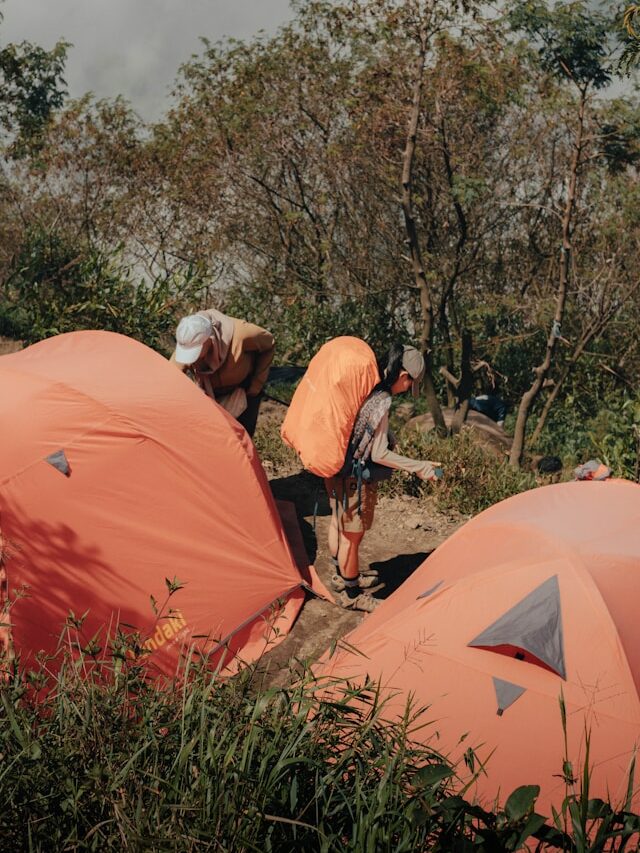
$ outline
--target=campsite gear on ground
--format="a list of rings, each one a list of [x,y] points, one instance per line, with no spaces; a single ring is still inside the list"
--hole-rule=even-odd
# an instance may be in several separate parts
[[[317,675],[340,677],[355,685],[369,678],[379,682],[387,716],[403,715],[411,695],[413,708],[428,707],[424,720],[435,722],[416,729],[412,735],[450,758],[463,785],[473,775],[465,761],[474,750],[474,769],[483,768],[464,797],[491,805],[498,796],[502,804],[516,787],[532,783],[542,787],[535,811],[549,816],[551,804],[559,810],[566,794],[563,762],[568,760],[576,783],[568,789],[578,792],[585,758],[585,732],[590,732],[590,798],[610,799],[615,810],[625,802],[630,765],[640,740],[640,621],[637,616],[640,593],[640,485],[618,479],[599,483],[568,482],[532,489],[493,506],[467,523],[434,552],[393,595],[346,638],[347,642],[320,666]],[[560,702],[566,707],[567,753],[565,749]],[[640,804],[637,782],[633,789],[635,811]]]
[[[502,426],[508,412],[508,405],[500,396],[492,394],[484,394],[476,396],[469,397],[469,407],[474,410],[490,418],[500,426]]]
[[[536,466],[538,473],[546,475],[554,474],[562,470],[562,460],[557,456],[551,455],[553,456],[545,456],[539,459]]]
[[[375,356],[368,344],[358,338],[343,336],[334,339],[323,345],[312,359],[295,392],[281,428],[281,435],[285,443],[297,452],[305,469],[324,478],[335,476],[343,467],[354,423],[360,407],[379,380],[378,369]]]
[[[215,406],[162,357],[137,341],[108,332],[84,331],[57,336],[0,359],[0,414],[4,431],[0,447],[0,524],[4,541],[12,544],[4,564],[10,590],[29,589],[10,609],[14,649],[26,660],[38,651],[53,652],[70,609],[87,615],[83,629],[88,637],[124,622],[139,629],[152,671],[174,672],[181,652],[193,643],[201,652],[224,655],[226,664],[255,660],[267,646],[285,636],[304,600],[304,586],[321,589],[314,576],[295,563],[264,470],[244,429],[219,406]],[[177,577],[181,584],[157,619],[149,600],[152,595],[159,610],[167,599],[166,579]]]
[[[574,469],[575,480],[594,480],[598,481],[608,479],[611,475],[611,469],[602,463],[597,459],[592,459]]]

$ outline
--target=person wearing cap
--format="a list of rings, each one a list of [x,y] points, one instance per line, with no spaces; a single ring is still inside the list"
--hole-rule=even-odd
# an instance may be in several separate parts
[[[371,568],[360,571],[359,548],[365,533],[372,526],[377,498],[378,482],[391,476],[394,470],[402,470],[416,475],[424,481],[437,481],[444,475],[440,463],[408,458],[393,451],[394,440],[389,428],[389,413],[392,396],[410,391],[417,398],[425,369],[423,355],[412,346],[397,344],[391,348],[382,379],[363,403],[356,418],[344,467],[342,473],[324,480],[332,512],[328,535],[329,550],[336,571],[332,579],[332,585],[342,606],[371,612],[379,602],[367,591],[379,586],[378,572]]]
[[[230,412],[245,428],[250,436],[254,435],[261,398],[275,350],[274,338],[270,332],[254,324],[228,316],[214,309],[206,309],[183,318],[178,325],[176,332],[176,347],[170,359],[180,370],[188,370],[205,393]]]

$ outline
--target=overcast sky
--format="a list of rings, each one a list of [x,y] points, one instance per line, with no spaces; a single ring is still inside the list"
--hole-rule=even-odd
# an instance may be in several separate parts
[[[292,16],[288,0],[6,0],[0,8],[4,15],[0,30],[1,43],[29,40],[49,49],[61,38],[73,44],[69,51],[66,75],[70,95],[76,97],[90,90],[100,97],[125,96],[144,119],[158,119],[168,104],[167,96],[180,64],[202,49],[198,38],[204,36],[214,41],[225,36],[248,38],[263,29],[271,33]]]

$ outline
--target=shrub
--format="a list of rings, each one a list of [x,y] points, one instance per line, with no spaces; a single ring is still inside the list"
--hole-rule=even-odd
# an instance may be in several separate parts
[[[429,459],[441,462],[444,468],[444,479],[437,484],[423,484],[411,475],[399,473],[391,480],[384,484],[382,491],[391,494],[407,491],[413,494],[432,495],[438,509],[447,512],[459,512],[465,515],[474,515],[496,503],[536,485],[535,476],[531,473],[516,469],[501,461],[476,443],[472,429],[465,426],[459,434],[443,439],[437,437],[434,432],[424,434],[416,431],[404,432],[397,451],[416,459]]]
[[[132,270],[128,267],[119,253],[109,254],[77,244],[59,234],[35,231],[29,233],[15,261],[11,275],[3,287],[5,303],[0,314],[0,332],[32,343],[50,336],[80,329],[100,329],[121,333],[137,339],[152,347],[166,351],[179,317],[196,298],[203,286],[190,271],[176,277],[161,277],[152,282],[134,279]]]

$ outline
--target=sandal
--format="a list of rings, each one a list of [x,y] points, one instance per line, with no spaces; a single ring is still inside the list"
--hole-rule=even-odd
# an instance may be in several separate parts
[[[374,578],[376,581],[379,577],[379,573],[378,570],[369,566],[365,569],[361,569],[359,572],[360,579],[365,578]],[[336,557],[331,556],[330,561],[335,570],[337,575],[340,575],[339,563]],[[372,584],[365,585],[360,582],[360,588],[367,588]]]
[[[372,613],[381,603],[380,599],[375,599],[369,592],[361,593],[354,598],[349,598],[345,591],[336,597],[336,602],[345,609],[349,609]]]
[[[377,583],[378,579],[378,575],[365,575],[361,572],[358,577],[358,587],[369,592],[379,591],[377,590],[384,588],[385,584],[383,583]],[[335,591],[340,592],[346,589],[347,587],[345,580],[339,572],[338,572],[331,577],[331,586]]]

